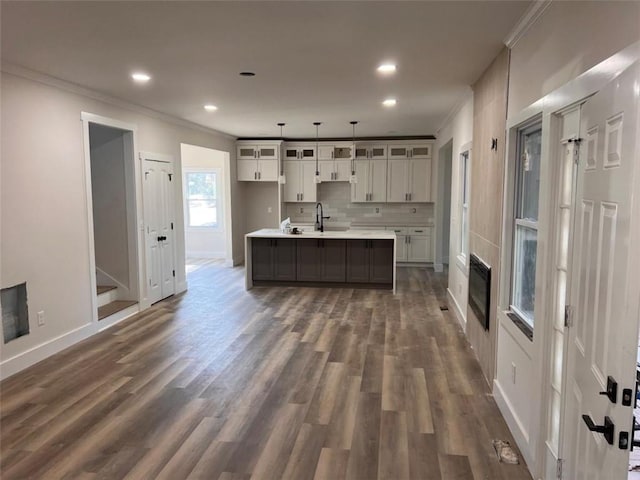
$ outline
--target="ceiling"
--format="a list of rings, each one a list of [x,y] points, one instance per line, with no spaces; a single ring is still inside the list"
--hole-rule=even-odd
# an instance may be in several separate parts
[[[247,2],[134,1],[130,2],[1,2],[2,61],[38,71],[118,98],[236,136],[244,137],[279,136],[278,122],[286,122],[285,137],[314,137],[313,121],[321,121],[320,137],[350,137],[350,120],[358,120],[357,136],[432,135],[503,46],[502,42],[532,2],[504,0],[500,1],[350,2],[345,1]],[[382,61],[391,61],[399,65],[396,74],[384,77],[375,71]],[[133,83],[129,75],[135,70],[147,71],[153,78],[146,86]],[[398,103],[393,109],[381,106],[382,99],[395,97]],[[220,108],[215,112],[205,112],[203,105],[211,102]],[[239,77],[240,70],[256,72],[253,78]]]

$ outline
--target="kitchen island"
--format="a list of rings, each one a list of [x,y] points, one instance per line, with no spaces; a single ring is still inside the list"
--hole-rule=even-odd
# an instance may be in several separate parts
[[[387,289],[395,291],[396,283],[396,236],[393,231],[377,230],[318,231],[306,230],[299,234],[288,234],[276,229],[263,229],[245,235],[245,252],[246,288],[250,289],[256,286],[268,286],[272,285],[365,288]]]

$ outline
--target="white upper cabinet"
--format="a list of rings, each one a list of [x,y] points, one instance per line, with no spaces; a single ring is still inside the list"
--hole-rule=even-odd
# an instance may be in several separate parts
[[[432,144],[416,144],[410,145],[398,144],[388,145],[388,159],[406,159],[410,158],[421,159],[426,159],[431,158],[431,154]]]
[[[293,144],[286,144],[284,151],[284,160],[316,160],[316,149],[315,145]]]
[[[355,159],[387,159],[387,145],[381,144],[357,144],[355,150]]]
[[[356,183],[351,185],[351,201],[355,203],[360,202],[371,202],[382,203],[386,202],[387,160],[354,160],[355,166]]]
[[[267,144],[242,143],[237,145],[237,176],[239,181],[277,181],[278,175],[278,163],[280,156],[281,143]]]
[[[431,159],[392,159],[388,161],[387,178],[387,202],[403,202],[412,203],[429,202],[431,199]]]
[[[283,166],[287,181],[284,185],[283,192],[284,202],[311,202],[315,203],[317,199],[317,189],[314,181],[315,171],[315,162],[293,160],[284,162]]]

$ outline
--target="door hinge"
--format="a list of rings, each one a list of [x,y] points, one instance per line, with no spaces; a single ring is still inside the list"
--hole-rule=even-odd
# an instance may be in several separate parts
[[[572,143],[573,145],[573,160],[576,165],[580,164],[579,163],[580,149],[580,144],[582,140],[581,138],[571,138],[567,140],[568,143]]]
[[[569,305],[565,305],[564,322],[564,326],[567,327],[572,327],[573,325],[573,307]]]
[[[557,462],[556,471],[557,479],[562,480],[563,472],[563,464],[564,460],[560,458],[556,460],[558,461]]]
[[[175,270],[173,270],[172,273],[173,277],[175,277]]]

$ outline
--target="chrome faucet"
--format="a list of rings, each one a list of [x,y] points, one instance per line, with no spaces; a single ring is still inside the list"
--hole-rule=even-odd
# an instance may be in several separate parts
[[[329,220],[330,216],[323,216],[323,209],[322,205],[319,201],[316,205],[316,219],[314,227],[314,230],[317,231],[323,232],[324,231],[324,227],[323,220],[328,218]],[[319,214],[318,211],[318,206],[319,208]]]

